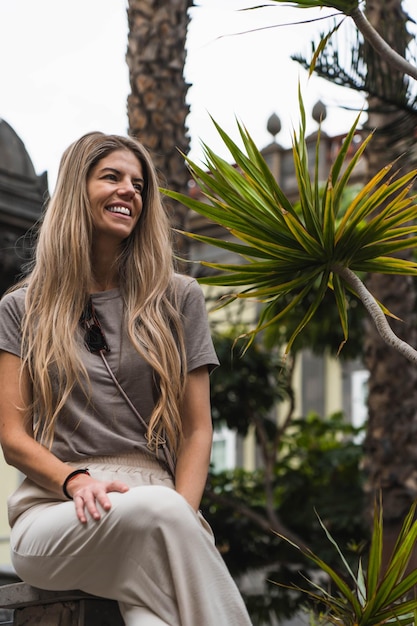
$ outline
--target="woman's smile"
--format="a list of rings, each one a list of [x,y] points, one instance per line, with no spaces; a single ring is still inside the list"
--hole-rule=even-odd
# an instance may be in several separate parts
[[[129,207],[118,204],[119,205],[113,206],[110,205],[106,207],[106,210],[110,211],[112,213],[130,217],[131,215],[131,210]]]

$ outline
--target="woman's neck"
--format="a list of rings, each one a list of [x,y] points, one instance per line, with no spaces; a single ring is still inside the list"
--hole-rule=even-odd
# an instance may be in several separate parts
[[[93,293],[113,289],[119,286],[119,276],[116,263],[116,255],[103,252],[97,255],[97,251],[93,251],[93,271],[92,284],[90,287],[90,292]]]
[[[93,278],[92,284],[90,288],[90,293],[96,293],[106,291],[117,288],[119,285],[119,281],[115,279],[109,277],[99,278],[95,276]]]

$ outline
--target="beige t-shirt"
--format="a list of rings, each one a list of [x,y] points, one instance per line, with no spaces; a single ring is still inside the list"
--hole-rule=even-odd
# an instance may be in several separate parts
[[[82,358],[91,379],[91,399],[87,401],[85,394],[79,387],[75,387],[57,421],[52,451],[60,460],[75,461],[90,457],[125,454],[146,446],[144,428],[120,394],[106,369],[101,357],[83,348]],[[107,361],[130,399],[143,418],[147,422],[154,406],[152,369],[132,346],[122,326],[123,314],[123,304],[119,289],[92,294],[94,307],[106,337],[110,350],[106,355]],[[183,322],[187,362],[187,372],[206,364],[211,369],[218,365],[208,326],[206,306],[202,290],[194,279],[176,274],[178,300]],[[6,295],[0,302],[0,349],[21,356],[21,323],[24,311],[26,290],[22,288]]]

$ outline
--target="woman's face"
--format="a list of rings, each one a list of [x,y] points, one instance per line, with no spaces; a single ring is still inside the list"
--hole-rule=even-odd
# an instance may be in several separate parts
[[[91,207],[93,223],[93,234],[95,242],[99,238],[119,243],[126,239],[133,231],[142,212],[142,194],[144,186],[144,178],[141,164],[133,153],[126,149],[120,149],[109,154],[96,163],[90,172],[87,181],[87,192]]]

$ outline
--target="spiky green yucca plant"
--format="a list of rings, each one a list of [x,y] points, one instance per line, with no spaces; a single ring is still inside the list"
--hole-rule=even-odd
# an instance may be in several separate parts
[[[319,616],[319,624],[335,624],[339,626],[381,626],[385,624],[409,626],[417,624],[417,599],[410,597],[417,582],[417,569],[407,575],[406,571],[417,539],[416,502],[411,508],[404,522],[391,556],[386,566],[382,567],[383,530],[382,509],[380,505],[375,507],[372,537],[368,560],[365,568],[360,561],[356,575],[336,543],[321,521],[322,528],[340,556],[342,573],[334,569],[309,550],[301,548],[283,536],[281,538],[302,552],[306,558],[312,562],[328,575],[337,591],[333,592],[310,580],[310,589],[301,589],[296,586],[286,586],[303,592],[326,608],[323,615]]]
[[[263,304],[258,322],[250,337],[266,327],[281,322],[290,311],[305,300],[307,294],[312,297],[301,321],[289,339],[287,350],[316,312],[327,290],[333,290],[345,342],[348,337],[347,289],[360,298],[375,322],[383,338],[412,361],[417,361],[417,351],[396,337],[387,322],[385,309],[375,301],[357,275],[362,272],[371,272],[417,276],[417,264],[391,255],[417,246],[417,227],[413,221],[416,215],[415,197],[410,193],[417,171],[395,177],[392,163],[386,166],[369,181],[352,200],[342,215],[342,198],[354,169],[371,138],[370,134],[351,157],[347,154],[354,138],[359,116],[350,130],[331,168],[324,188],[318,177],[320,135],[317,140],[314,175],[310,175],[305,137],[306,119],[302,98],[299,94],[301,120],[298,135],[294,132],[293,147],[294,165],[298,183],[299,203],[293,205],[281,189],[246,129],[237,123],[245,152],[214,122],[236,165],[232,165],[204,145],[205,161],[203,168],[186,158],[189,168],[203,195],[201,200],[164,189],[166,194],[212,221],[226,228],[234,238],[230,241],[188,233],[193,239],[219,247],[241,256],[243,263],[229,264],[201,262],[216,271],[216,275],[200,278],[201,283],[229,288],[229,294],[222,299],[222,306],[238,298],[252,299]]]

